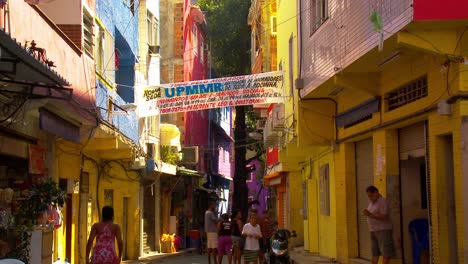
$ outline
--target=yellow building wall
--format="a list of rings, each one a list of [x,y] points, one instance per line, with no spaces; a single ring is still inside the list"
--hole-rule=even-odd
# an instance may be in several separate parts
[[[426,74],[428,78],[428,96],[394,110],[387,112],[386,106],[382,104],[382,114],[374,114],[372,119],[346,129],[340,128],[339,133],[341,138],[353,136],[352,141],[372,136],[374,141],[374,170],[375,174],[374,183],[385,197],[388,191],[394,192],[399,190],[388,190],[389,177],[399,176],[398,138],[396,129],[428,119],[429,129],[430,165],[432,193],[431,197],[432,209],[433,238],[432,242],[434,263],[446,263],[449,252],[447,213],[448,208],[445,202],[445,165],[442,161],[443,150],[439,140],[442,135],[453,135],[453,145],[454,171],[458,253],[458,263],[463,263],[464,259],[463,252],[464,247],[463,232],[465,225],[463,221],[463,211],[460,139],[461,114],[466,115],[468,111],[468,104],[462,101],[452,105],[452,116],[442,116],[433,110],[414,118],[403,120],[383,129],[369,130],[387,122],[392,121],[435,105],[440,99],[448,96],[447,89],[447,77],[451,96],[459,89],[465,91],[467,75],[461,70],[466,69],[466,65],[454,65],[448,74],[440,69],[444,58],[419,52],[412,52],[385,66],[379,77],[379,86],[374,91],[382,96],[388,92]],[[348,159],[354,154],[348,153],[353,146],[341,143],[336,156],[337,198],[338,202],[337,209],[338,214],[337,247],[341,249],[337,257],[346,264],[348,257],[357,257],[357,249],[353,242],[357,244],[357,234],[352,230],[357,227],[354,222],[353,216],[356,212],[349,209],[351,204],[345,200],[355,199],[355,175],[351,175],[355,165]],[[358,102],[362,102],[374,96],[365,91],[345,90],[338,96],[339,112],[349,109]],[[377,158],[376,153],[379,148],[383,155]],[[385,160],[383,164],[377,165],[379,158]],[[397,258],[391,263],[402,263]],[[340,206],[347,207],[340,211]],[[343,212],[349,213],[346,217]],[[404,232],[407,227],[402,227]]]
[[[285,110],[286,122],[285,124],[289,132],[285,132],[285,143],[291,142],[294,138],[296,131],[295,132],[294,121],[298,119],[297,102],[297,91],[294,86],[294,81],[298,75],[298,63],[297,40],[297,25],[296,20],[290,18],[295,16],[297,11],[296,1],[292,1],[288,2],[284,1],[278,1],[277,24],[277,56],[278,70],[281,67],[284,74],[284,80]],[[291,37],[293,41],[293,65],[289,65],[289,41]],[[289,75],[290,68],[292,67],[293,71],[293,76],[292,81]],[[270,34],[270,30],[266,30],[263,34]],[[290,93],[292,89],[293,94]]]
[[[454,208],[448,208],[445,197],[451,195],[455,195],[455,205],[456,227],[458,250],[458,263],[464,263],[465,257],[463,253],[464,246],[464,237],[463,237],[465,225],[464,220],[462,189],[462,177],[461,150],[458,146],[462,145],[460,132],[461,126],[461,117],[457,114],[450,116],[440,116],[436,114],[432,114],[429,118],[429,144],[431,156],[430,157],[430,162],[432,197],[431,201],[432,205],[432,221],[433,227],[432,232],[439,235],[433,239],[432,244],[434,251],[434,263],[445,263],[449,258],[449,250],[450,242],[448,236],[449,223],[447,221],[447,214]],[[445,169],[445,155],[446,157],[444,146],[441,141],[442,137],[448,135],[452,135],[453,142],[454,178],[455,194],[447,193],[447,175]]]
[[[316,147],[317,154],[308,158],[310,162],[306,171],[307,175],[308,215],[308,227],[309,233],[308,235],[309,251],[315,253],[332,258],[335,258],[337,253],[336,242],[336,210],[341,210],[345,209],[336,203],[335,187],[336,185],[335,176],[334,155],[333,151],[328,147]],[[320,204],[320,168],[327,164],[329,165],[329,190],[330,214],[328,215],[321,211]]]
[[[117,162],[110,162],[108,167],[105,166],[100,169],[101,174],[99,177],[95,162],[86,161],[84,171],[89,173],[89,196],[92,206],[92,223],[99,222],[100,211],[104,205],[108,205],[109,199],[104,198],[104,190],[113,190],[112,206],[114,209],[114,223],[118,224],[121,228],[123,238],[125,238],[124,245],[128,259],[138,259],[139,255],[140,239],[139,235],[140,231],[140,213],[139,178],[137,173],[127,171]],[[127,220],[127,231],[124,235],[124,220]],[[126,212],[124,209],[124,197],[128,205]],[[90,223],[82,223],[80,226],[85,227]]]
[[[104,193],[104,189],[113,189],[114,222],[120,225],[123,231],[123,223],[124,217],[127,217],[128,228],[126,241],[124,243],[127,247],[127,258],[133,259],[137,259],[139,255],[139,229],[140,225],[139,214],[139,182],[138,175],[134,172],[127,172],[118,163],[114,162],[109,163],[109,166],[104,166],[100,168],[102,173],[98,184],[98,175],[97,164],[103,165],[103,163],[95,163],[85,159],[83,168],[83,172],[89,173],[89,193],[79,192],[79,184],[82,166],[80,154],[81,146],[64,141],[56,143],[55,158],[56,156],[55,169],[56,181],[60,178],[66,178],[77,184],[73,191],[72,198],[72,204],[66,204],[62,210],[63,220],[63,225],[55,231],[54,254],[54,260],[59,257],[64,261],[66,254],[66,230],[65,223],[70,220],[72,224],[71,259],[72,263],[85,263],[85,250],[89,232],[92,224],[99,221],[98,204],[96,198],[99,191],[99,209],[105,205]],[[67,206],[72,206],[72,219],[66,219],[66,214]],[[128,211],[123,211],[123,197],[128,198]],[[90,202],[91,207],[91,215],[88,215],[88,202]]]
[[[67,237],[66,223],[71,222],[72,224],[71,257],[70,261],[77,263],[80,257],[78,247],[86,243],[86,238],[82,240],[83,237],[79,236],[77,227],[78,219],[78,210],[74,210],[78,207],[78,195],[73,192],[72,197],[72,204],[65,204],[63,208],[61,208],[62,217],[62,226],[54,231],[54,254],[53,259],[56,260],[58,258],[65,260],[66,256],[66,235]],[[66,179],[79,182],[81,165],[81,159],[79,154],[81,149],[81,145],[63,140],[57,140],[55,143],[55,151],[54,173],[56,183],[61,179]],[[68,206],[72,206],[72,219],[67,219],[66,211]]]
[[[288,187],[289,195],[289,230],[293,230],[296,231],[297,237],[292,239],[291,242],[294,245],[303,245],[304,238],[304,234],[303,203],[302,180],[301,171],[293,171],[289,173],[288,177],[289,189]]]

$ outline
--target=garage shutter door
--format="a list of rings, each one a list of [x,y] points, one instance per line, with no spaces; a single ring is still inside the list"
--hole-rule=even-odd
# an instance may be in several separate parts
[[[371,246],[370,235],[366,217],[362,213],[363,210],[367,208],[369,202],[367,196],[366,189],[368,186],[373,184],[373,143],[372,139],[368,139],[357,142],[355,147],[356,155],[356,168],[357,190],[357,208],[359,248],[359,257],[365,259],[371,260]]]
[[[400,160],[406,160],[410,158],[424,157],[426,153],[426,146],[425,141],[426,143],[425,132],[425,123],[419,123],[399,129],[399,140]]]

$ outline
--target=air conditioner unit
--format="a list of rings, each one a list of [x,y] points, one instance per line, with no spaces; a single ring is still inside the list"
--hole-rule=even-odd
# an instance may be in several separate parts
[[[134,159],[131,165],[131,169],[136,170],[146,168],[146,161],[145,157],[138,157]]]
[[[158,45],[149,45],[148,48],[148,52],[151,54],[159,54],[160,52],[160,46]]]
[[[260,120],[256,120],[256,126],[257,130],[263,130],[265,128],[266,120],[267,119],[258,119]]]
[[[199,161],[199,155],[198,146],[194,146],[192,147],[182,147],[181,151],[182,153],[182,157],[181,164],[184,165],[197,165]]]
[[[272,129],[278,131],[282,131],[285,127],[285,105],[281,103],[274,105],[271,113],[272,127]]]
[[[280,142],[281,135],[280,132],[276,131],[273,130],[271,119],[267,119],[266,122],[264,129],[263,136],[264,134],[264,145],[267,147],[277,147]]]

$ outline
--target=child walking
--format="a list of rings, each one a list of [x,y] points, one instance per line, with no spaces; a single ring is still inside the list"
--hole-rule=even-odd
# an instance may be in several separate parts
[[[260,249],[259,245],[259,241],[262,237],[262,235],[260,227],[257,223],[257,214],[251,214],[249,218],[249,223],[245,224],[242,231],[242,236],[246,237],[245,241],[244,252],[244,264],[252,263],[257,264],[258,254]]]
[[[222,219],[218,224],[218,264],[222,263],[223,254],[228,256],[228,263],[231,264],[232,260],[231,250],[232,248],[232,240],[231,236],[232,232],[232,223],[229,219],[228,213],[224,213],[221,218]]]

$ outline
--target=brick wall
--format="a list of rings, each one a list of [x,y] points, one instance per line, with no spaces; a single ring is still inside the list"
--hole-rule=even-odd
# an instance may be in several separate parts
[[[80,24],[59,24],[57,25],[77,47],[81,48],[82,44],[81,45],[82,37],[82,28]]]
[[[174,58],[183,58],[184,49],[183,44],[183,26],[184,28],[183,22],[184,10],[183,3],[179,3],[174,5]],[[183,76],[182,74],[182,79],[179,80],[183,82]],[[176,71],[177,75],[178,71]]]

